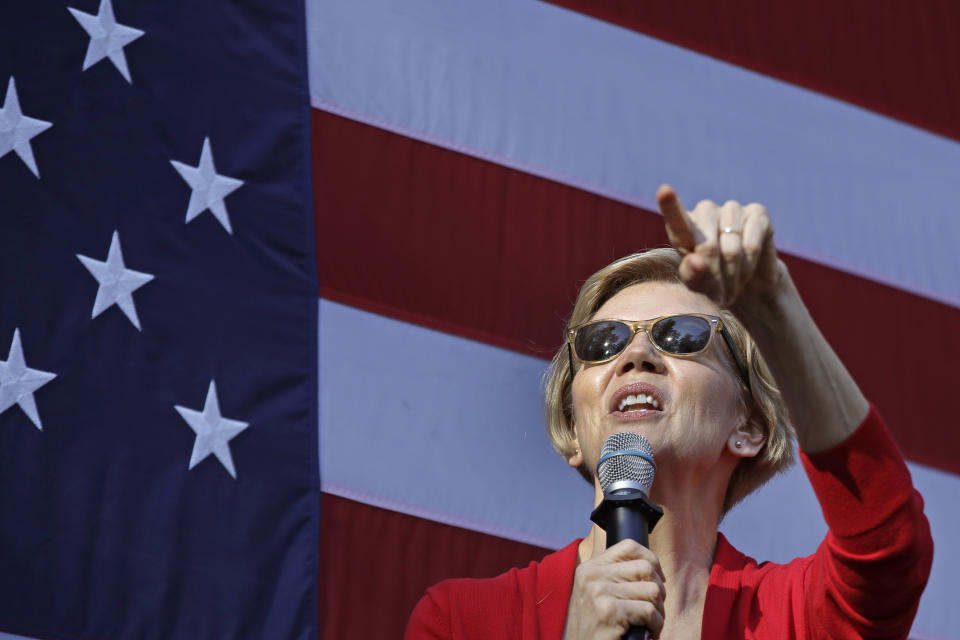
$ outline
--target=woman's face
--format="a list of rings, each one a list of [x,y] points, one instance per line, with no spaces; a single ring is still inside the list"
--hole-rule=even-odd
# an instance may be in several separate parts
[[[707,351],[691,357],[673,357],[657,351],[646,336],[638,333],[618,357],[607,363],[581,366],[573,381],[574,426],[581,453],[570,459],[570,464],[577,467],[582,460],[594,474],[603,443],[610,434],[626,431],[640,433],[648,439],[661,472],[678,464],[686,473],[713,468],[723,455],[731,436],[744,420],[738,401],[738,389],[720,337],[715,335]],[[608,300],[594,315],[594,319],[614,318],[628,320],[643,320],[676,313],[695,313],[718,315],[718,309],[707,297],[691,291],[681,284],[653,282],[629,286]],[[623,405],[625,397],[653,396],[657,405],[647,403]]]

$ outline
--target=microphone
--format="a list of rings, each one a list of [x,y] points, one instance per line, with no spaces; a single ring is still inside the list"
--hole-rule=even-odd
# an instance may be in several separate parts
[[[652,485],[656,468],[651,446],[644,436],[630,432],[612,434],[604,443],[597,469],[599,479],[604,492],[604,499],[591,515],[591,520],[606,531],[607,549],[623,539],[632,539],[648,547],[648,535],[663,514],[662,509],[650,501],[647,495]],[[624,636],[623,640],[649,640],[649,631],[644,627],[631,626]]]

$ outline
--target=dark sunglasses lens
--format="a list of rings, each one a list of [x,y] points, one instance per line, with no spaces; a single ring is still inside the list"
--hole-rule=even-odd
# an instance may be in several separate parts
[[[595,362],[609,359],[620,353],[627,345],[632,333],[629,327],[621,322],[603,321],[588,325],[577,330],[574,340],[574,348],[579,360],[587,362]]]
[[[663,319],[654,324],[650,331],[653,342],[666,352],[674,354],[690,354],[699,352],[705,349],[709,343],[711,332],[711,325],[707,320],[694,316],[681,315]]]

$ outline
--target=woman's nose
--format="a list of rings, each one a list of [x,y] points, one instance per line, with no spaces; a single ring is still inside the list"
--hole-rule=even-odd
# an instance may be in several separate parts
[[[645,331],[638,331],[633,337],[622,354],[617,359],[617,373],[621,375],[636,369],[656,373],[664,371],[663,356],[652,344]]]

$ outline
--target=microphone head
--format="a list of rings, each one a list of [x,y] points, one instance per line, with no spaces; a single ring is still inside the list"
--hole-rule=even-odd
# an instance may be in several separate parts
[[[648,495],[653,482],[656,468],[651,446],[646,438],[640,434],[629,432],[621,432],[609,436],[603,446],[597,469],[600,482],[605,494],[628,490],[632,491],[639,490]]]

